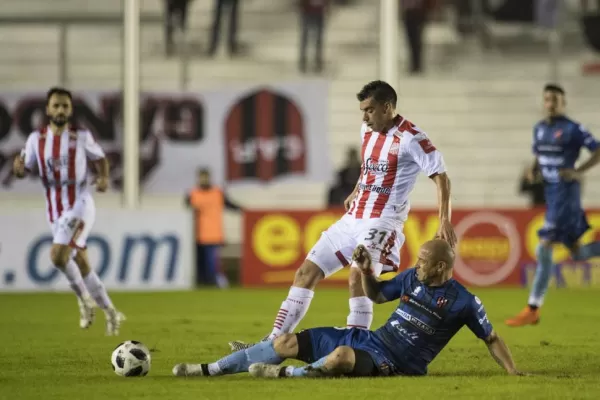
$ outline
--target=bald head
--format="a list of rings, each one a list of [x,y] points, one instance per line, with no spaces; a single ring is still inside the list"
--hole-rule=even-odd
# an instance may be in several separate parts
[[[427,257],[431,262],[436,263],[443,262],[447,264],[450,269],[453,266],[455,255],[454,251],[448,242],[444,240],[438,239],[434,239],[423,244],[421,248],[424,253],[426,253]]]
[[[454,263],[455,255],[454,251],[448,242],[440,239],[434,239],[423,244],[419,250],[418,261],[416,266],[418,279],[428,284],[432,284],[441,285],[451,277],[451,271]]]

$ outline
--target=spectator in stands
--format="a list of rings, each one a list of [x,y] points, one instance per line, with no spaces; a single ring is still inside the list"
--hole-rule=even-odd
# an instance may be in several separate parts
[[[211,57],[216,54],[219,40],[221,35],[221,22],[224,12],[224,8],[228,8],[230,14],[228,28],[228,50],[230,55],[236,55],[238,52],[237,32],[238,28],[238,10],[239,0],[215,0],[214,13],[212,24],[211,40],[210,41],[209,54]]]
[[[212,185],[209,169],[198,169],[197,184],[186,196],[186,204],[194,210],[196,246],[196,280],[198,284],[215,285],[222,288],[228,286],[228,282],[220,267],[219,249],[224,243],[223,213],[225,208],[238,211],[240,207],[231,202],[219,187]]]
[[[337,175],[338,175],[335,183],[329,190],[327,202],[328,207],[339,207],[343,206],[346,199],[352,192],[357,182],[356,180],[352,180],[349,173],[344,170],[340,170]]]
[[[417,74],[422,72],[423,68],[422,53],[423,55],[423,33],[427,18],[428,11],[437,4],[437,0],[401,0],[401,13],[404,24],[406,36],[409,46],[409,53],[410,63],[409,72],[412,74]]]
[[[325,20],[329,9],[330,4],[329,0],[300,0],[301,24],[301,39],[299,67],[301,72],[305,73],[307,69],[307,52],[309,36],[314,40],[315,52],[315,71],[320,73],[323,69],[323,40]]]
[[[347,153],[347,158],[345,166],[338,172],[337,180],[335,184],[330,188],[328,196],[328,206],[332,207],[339,206],[343,206],[345,200],[353,190],[359,178],[361,170],[361,161],[358,150],[355,148],[350,148]]]
[[[559,14],[560,8],[559,0],[536,0],[535,5],[534,12],[534,16],[537,26],[543,28],[547,29],[551,29],[555,28],[558,21]]]
[[[537,165],[532,169],[528,166],[523,172],[520,183],[520,193],[530,197],[530,206],[532,208],[545,206],[544,184],[539,168]]]
[[[166,30],[166,52],[169,57],[174,53],[174,40],[173,36],[175,28],[178,28],[181,32],[185,32],[187,25],[187,17],[188,7],[191,0],[166,0],[165,26]]]

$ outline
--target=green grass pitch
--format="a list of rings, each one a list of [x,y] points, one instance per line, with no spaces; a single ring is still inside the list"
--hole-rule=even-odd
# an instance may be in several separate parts
[[[430,366],[428,377],[410,378],[402,377],[371,379],[305,379],[268,381],[253,379],[246,374],[213,378],[174,378],[170,370],[176,362],[212,362],[228,352],[227,342],[232,339],[256,340],[268,332],[286,290],[259,290],[233,289],[227,291],[205,290],[171,293],[114,293],[113,300],[128,317],[119,337],[104,337],[104,315],[99,315],[95,324],[87,331],[79,330],[76,300],[69,294],[0,294],[0,399],[172,399],[176,400],[227,399],[386,399],[391,398],[414,399],[600,399],[600,323],[598,302],[600,292],[590,289],[555,290],[550,292],[540,325],[518,329],[505,327],[502,320],[521,309],[528,294],[523,290],[495,289],[475,290],[486,306],[491,322],[510,347],[519,368],[536,374],[528,377],[513,377],[505,375],[488,354],[485,345],[464,328]],[[152,370],[145,378],[123,378],[114,374],[110,365],[110,352],[120,341],[130,339],[141,341],[153,350]],[[299,328],[344,325],[348,307],[346,290],[318,289],[311,309]],[[395,306],[391,304],[376,306],[374,327],[380,327]]]

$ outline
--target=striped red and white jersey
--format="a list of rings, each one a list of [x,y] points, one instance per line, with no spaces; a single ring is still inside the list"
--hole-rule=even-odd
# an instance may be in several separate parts
[[[395,218],[406,216],[410,207],[408,197],[413,188],[420,172],[425,172],[429,177],[445,172],[446,168],[442,155],[431,142],[425,133],[403,117],[397,116],[395,120],[397,124],[388,131],[383,133],[373,132],[364,123],[361,130],[362,146],[362,160],[361,175],[359,179],[359,189],[356,197],[350,207],[348,213],[358,219],[388,217]]]
[[[31,171],[37,167],[45,192],[48,219],[51,223],[58,219],[64,211],[74,208],[83,196],[89,195],[87,182],[88,178],[88,159],[95,161],[105,157],[103,150],[95,140],[89,131],[69,127],[60,134],[54,134],[48,126],[40,130],[32,132],[27,139],[24,155],[25,167]]]

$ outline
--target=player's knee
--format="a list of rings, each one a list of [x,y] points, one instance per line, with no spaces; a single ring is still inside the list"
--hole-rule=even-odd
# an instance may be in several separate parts
[[[275,351],[280,357],[285,358],[291,358],[296,356],[298,352],[298,343],[296,334],[288,333],[280,336],[276,338],[273,342],[273,347]]]
[[[536,256],[539,262],[540,261],[548,261],[545,259],[551,259],[552,255],[552,243],[544,241],[543,241],[538,244],[538,245],[536,249]]]
[[[339,346],[332,352],[328,358],[328,363],[331,363],[330,368],[337,370],[341,372],[350,372],[353,370],[355,361],[355,355],[354,351],[351,347],[345,346]]]
[[[320,280],[324,278],[324,274],[322,270],[314,263],[308,260],[305,260],[296,272],[294,280],[293,286],[312,290],[317,284]]]
[[[71,250],[69,246],[65,245],[53,245],[51,249],[51,260],[54,266],[60,269],[65,269],[69,260],[71,254]]]
[[[79,250],[75,255],[74,259],[79,269],[82,276],[85,277],[88,275],[91,270],[87,257],[84,252],[84,250]]]

